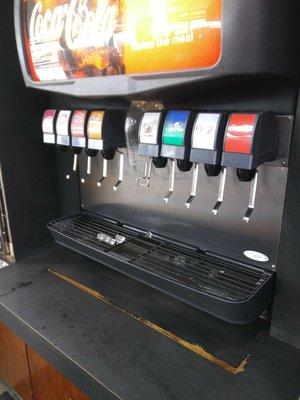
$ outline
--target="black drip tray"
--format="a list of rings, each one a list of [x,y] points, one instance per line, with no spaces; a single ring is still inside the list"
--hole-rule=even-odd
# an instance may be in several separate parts
[[[256,319],[264,308],[272,301],[275,281],[275,274],[266,270],[216,256],[209,255],[187,247],[183,244],[175,244],[159,237],[154,237],[149,233],[86,212],[74,217],[52,221],[47,225],[58,243],[76,251],[177,298],[227,321],[235,323],[248,323]]]

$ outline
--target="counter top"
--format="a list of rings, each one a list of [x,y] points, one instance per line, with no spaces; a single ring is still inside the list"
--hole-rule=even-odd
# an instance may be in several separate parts
[[[121,399],[128,400],[211,400],[242,400],[257,399],[288,400],[298,398],[300,391],[299,375],[300,363],[300,351],[269,336],[269,325],[265,319],[246,326],[236,326],[223,322],[67,249],[55,245],[20,262],[0,270],[0,320],[9,327],[92,399],[99,400]],[[50,272],[49,268],[79,284],[79,288]],[[232,366],[232,372],[228,372],[224,366]],[[98,298],[90,293],[98,293]]]

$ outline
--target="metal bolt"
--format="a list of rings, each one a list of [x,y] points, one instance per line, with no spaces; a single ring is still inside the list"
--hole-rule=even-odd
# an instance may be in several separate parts
[[[276,269],[276,265],[274,264],[270,266],[272,267],[271,268],[274,270]],[[299,398],[299,400],[300,400],[300,399]]]

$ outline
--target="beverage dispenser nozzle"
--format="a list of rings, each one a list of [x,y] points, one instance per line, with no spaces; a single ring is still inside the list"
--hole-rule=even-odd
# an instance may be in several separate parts
[[[168,204],[170,198],[174,191],[175,179],[175,174],[176,162],[179,169],[182,172],[186,172],[190,170],[192,166],[192,162],[189,161],[190,151],[191,131],[194,118],[194,113],[190,111],[184,111],[174,110],[167,113],[163,126],[162,137],[161,156],[171,160],[171,164],[169,180],[169,188],[168,192],[164,198],[164,203]]]
[[[193,128],[192,133],[190,160],[194,165],[191,193],[185,204],[186,208],[190,208],[192,202],[196,196],[199,171],[199,163],[203,164],[207,175],[210,176],[218,176],[222,170],[221,166],[222,146],[226,121],[226,115],[222,113],[199,112],[196,117]]]
[[[160,156],[161,149],[161,145],[162,129],[165,116],[165,113],[161,111],[148,111],[150,112],[145,112],[141,121],[139,128],[139,133],[138,154],[145,157],[144,176],[138,177],[136,181],[139,186],[149,187],[152,171],[153,163],[156,168],[163,168],[167,165],[167,160]]]
[[[273,113],[234,113],[229,116],[224,139],[224,147],[222,159],[222,163],[225,172],[227,167],[232,167],[236,168],[237,175],[240,182],[251,182],[250,195],[248,204],[248,208],[243,218],[244,222],[248,223],[254,210],[258,183],[259,173],[257,169],[259,166],[276,158],[278,149],[278,132],[276,125],[275,117]]]

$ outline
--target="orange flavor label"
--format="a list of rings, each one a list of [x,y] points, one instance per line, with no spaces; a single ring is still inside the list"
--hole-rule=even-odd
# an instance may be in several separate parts
[[[102,126],[105,113],[105,111],[92,111],[89,117],[87,128],[87,135],[89,139],[96,139],[101,140],[102,138]]]

